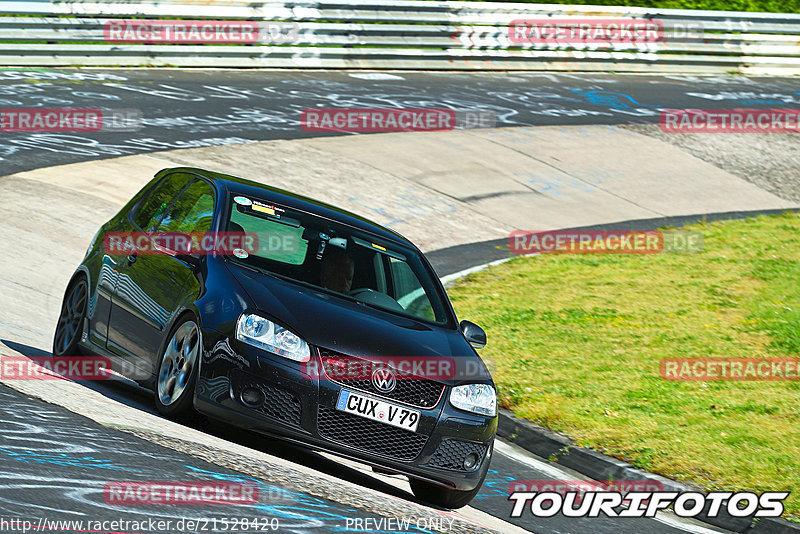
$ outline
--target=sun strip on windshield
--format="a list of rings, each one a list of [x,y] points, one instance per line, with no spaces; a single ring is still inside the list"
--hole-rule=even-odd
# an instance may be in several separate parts
[[[392,251],[383,246],[379,244],[363,240],[352,235],[351,238],[354,243],[366,248],[373,250],[376,250],[381,253],[389,256],[404,262],[408,262],[406,256],[400,253]]]
[[[257,201],[252,201],[243,197],[236,197],[234,201],[239,212],[247,215],[279,223],[288,226],[297,228],[301,228],[301,222],[296,219],[279,214],[285,212],[285,210],[276,206]]]

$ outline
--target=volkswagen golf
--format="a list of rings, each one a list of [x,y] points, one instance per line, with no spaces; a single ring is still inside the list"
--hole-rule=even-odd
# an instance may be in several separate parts
[[[182,418],[195,410],[207,416],[301,445],[355,459],[380,471],[406,475],[418,500],[455,509],[466,505],[480,489],[489,467],[497,425],[496,391],[490,375],[475,349],[485,346],[486,334],[476,324],[458,320],[444,289],[424,255],[406,238],[359,216],[318,201],[251,181],[196,168],[164,169],[99,230],[66,290],[54,339],[54,356],[93,355],[110,359],[114,369],[153,390],[157,409],[167,417]]]

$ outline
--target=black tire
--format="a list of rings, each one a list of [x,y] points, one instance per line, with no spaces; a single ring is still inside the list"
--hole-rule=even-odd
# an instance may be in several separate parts
[[[155,387],[155,401],[157,409],[164,416],[174,419],[184,419],[194,414],[193,403],[195,387],[202,350],[202,338],[199,327],[194,316],[188,315],[178,321],[167,336],[159,356]]]
[[[458,490],[450,489],[417,479],[410,478],[409,480],[412,491],[416,498],[423,502],[437,507],[451,509],[458,509],[463,507],[470,503],[480,490],[488,473],[489,462],[487,462],[479,482],[473,490]],[[491,457],[493,450],[493,444],[488,453]]]
[[[54,337],[52,352],[55,357],[80,356],[79,343],[83,333],[83,328],[88,306],[88,284],[85,278],[81,276],[72,282],[68,287],[65,293]]]

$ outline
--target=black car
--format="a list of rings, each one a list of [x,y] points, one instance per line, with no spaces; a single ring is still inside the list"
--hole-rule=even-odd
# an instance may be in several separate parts
[[[407,475],[417,498],[447,508],[463,507],[477,494],[489,468],[497,425],[496,393],[491,376],[474,349],[486,345],[485,333],[473,323],[458,321],[444,289],[424,255],[407,239],[359,216],[320,202],[247,180],[198,169],[164,169],[115,216],[99,230],[67,288],[55,336],[54,356],[91,355],[109,358],[117,370],[153,390],[158,411],[169,417],[183,417],[194,409],[210,417],[307,446],[370,463],[376,470]],[[198,235],[216,236],[211,249],[178,245],[178,239],[158,241],[155,254],[127,241],[123,248],[109,247],[114,239],[148,236],[183,236],[190,241]],[[253,242],[231,240],[228,250],[221,244],[227,236],[256,236]]]

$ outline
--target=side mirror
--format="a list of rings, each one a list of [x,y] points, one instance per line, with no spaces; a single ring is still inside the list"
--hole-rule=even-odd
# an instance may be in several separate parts
[[[487,342],[487,337],[485,331],[477,325],[469,321],[462,321],[460,324],[460,329],[463,335],[473,348],[478,349],[484,348]]]

